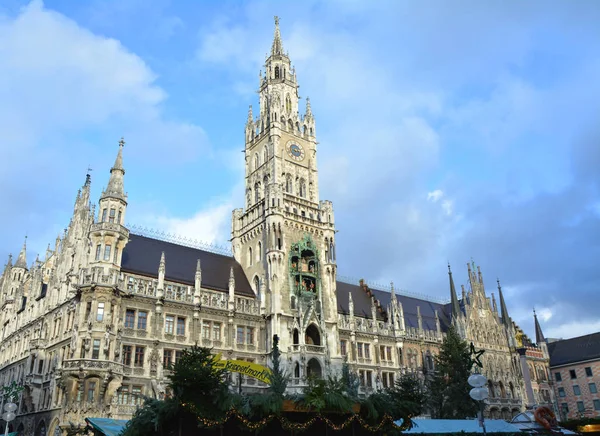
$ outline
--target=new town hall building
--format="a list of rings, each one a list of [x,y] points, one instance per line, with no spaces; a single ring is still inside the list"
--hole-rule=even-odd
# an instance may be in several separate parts
[[[274,39],[259,85],[259,109],[255,116],[250,108],[245,128],[246,205],[232,213],[232,257],[128,230],[125,221],[129,199],[125,193],[124,144],[121,140],[106,188],[99,198],[99,207],[91,206],[89,174],[77,195],[72,217],[67,229],[46,252],[44,258],[28,266],[25,245],[16,259],[9,258],[0,280],[0,386],[15,381],[23,385],[13,429],[36,435],[60,435],[70,422],[79,423],[86,417],[130,418],[144,396],[162,397],[166,391],[165,366],[177,360],[182,350],[197,342],[226,357],[266,364],[272,336],[278,334],[285,361],[291,375],[290,390],[300,390],[308,375],[320,376],[339,371],[345,358],[359,376],[363,393],[391,385],[400,374],[410,371],[423,377],[435,370],[434,360],[449,325],[454,324],[466,339],[484,350],[484,372],[489,380],[490,397],[487,412],[490,416],[508,418],[529,405],[553,402],[548,377],[548,354],[545,342],[534,345],[511,319],[498,283],[498,302],[487,294],[481,272],[474,264],[467,267],[466,285],[458,292],[449,270],[450,303],[442,304],[388,290],[372,289],[366,282],[347,283],[337,279],[337,242],[333,202],[319,199],[316,123],[308,98],[301,116],[297,77],[282,43],[277,22]],[[231,376],[247,390],[265,388],[258,380]]]

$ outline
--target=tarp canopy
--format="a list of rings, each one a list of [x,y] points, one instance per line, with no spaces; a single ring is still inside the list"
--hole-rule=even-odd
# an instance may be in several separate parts
[[[107,418],[85,418],[86,422],[98,433],[103,436],[119,436],[128,421],[126,420],[119,420]]]
[[[415,425],[412,429],[404,432],[403,433],[457,433],[463,432],[470,433],[483,433],[483,428],[479,425],[479,421],[474,419],[470,420],[436,419],[414,419],[413,422]],[[519,433],[520,429],[516,426],[500,419],[485,419],[486,432],[491,433]],[[400,426],[401,420],[395,423]]]

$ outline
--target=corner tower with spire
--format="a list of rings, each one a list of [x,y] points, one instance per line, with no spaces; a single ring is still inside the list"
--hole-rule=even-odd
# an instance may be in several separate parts
[[[259,77],[259,107],[257,112],[250,106],[245,127],[245,208],[234,210],[232,220],[232,250],[237,261],[241,263],[256,294],[260,296],[265,315],[269,320],[267,337],[278,334],[282,351],[304,349],[305,339],[312,341],[312,349],[320,351],[314,356],[324,371],[325,362],[337,355],[339,342],[333,334],[337,316],[335,242],[335,223],[332,202],[319,200],[316,128],[310,101],[306,99],[305,114],[300,114],[300,97],[296,72],[282,42],[278,16],[275,18],[275,30],[271,48]],[[309,331],[315,338],[305,334],[309,325],[316,328]],[[288,334],[294,329],[298,330],[296,336]],[[294,337],[299,338],[300,343],[293,343]]]
[[[110,171],[109,181],[99,200],[99,208],[96,222],[91,226],[89,236],[92,246],[89,262],[91,266],[103,269],[103,274],[108,274],[108,271],[120,266],[122,250],[128,241],[129,233],[124,224],[127,205],[127,196],[124,191],[124,179],[125,171],[123,165],[123,149],[126,142],[121,138],[117,155],[113,166]]]

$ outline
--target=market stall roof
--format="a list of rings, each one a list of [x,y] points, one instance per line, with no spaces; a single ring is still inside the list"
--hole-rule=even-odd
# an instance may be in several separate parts
[[[458,433],[462,432],[469,433],[483,433],[483,428],[479,426],[479,421],[474,419],[468,420],[440,419],[414,419],[413,422],[415,424],[413,428],[402,433],[426,433],[430,434],[437,433]],[[491,433],[519,433],[520,429],[516,426],[500,419],[485,419],[486,432]],[[400,426],[401,420],[395,423]]]
[[[127,420],[119,420],[107,418],[86,418],[85,421],[89,424],[87,425],[96,431],[100,436],[119,436],[125,427]]]

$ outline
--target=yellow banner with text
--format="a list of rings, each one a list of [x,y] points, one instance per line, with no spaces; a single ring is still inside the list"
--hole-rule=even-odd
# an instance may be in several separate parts
[[[214,356],[214,367],[218,369],[224,369],[231,372],[235,372],[255,378],[267,384],[270,384],[270,378],[271,372],[269,368],[255,363],[239,360],[221,360],[221,354],[219,354]]]

